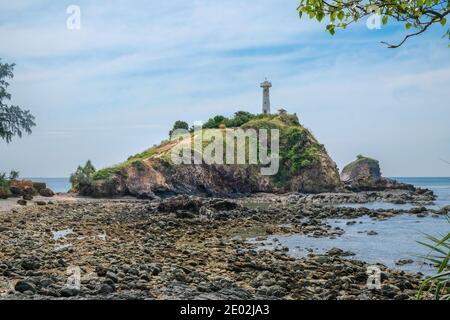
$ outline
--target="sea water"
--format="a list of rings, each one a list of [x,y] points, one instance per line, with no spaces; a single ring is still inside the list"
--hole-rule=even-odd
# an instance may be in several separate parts
[[[64,193],[69,191],[71,187],[70,180],[70,178],[46,178],[38,177],[36,178],[22,178],[25,180],[33,180],[31,181],[46,183],[47,187],[51,189],[52,191],[57,192],[62,192]]]
[[[432,274],[435,270],[424,262],[424,257],[430,253],[429,249],[417,242],[426,240],[426,233],[438,238],[450,232],[450,224],[443,215],[438,217],[428,216],[422,218],[408,214],[402,214],[382,221],[374,220],[366,216],[351,220],[345,219],[329,219],[325,221],[332,226],[342,228],[345,232],[342,236],[334,238],[316,238],[303,235],[275,236],[270,236],[260,248],[266,248],[285,247],[289,248],[289,254],[296,257],[306,256],[310,252],[323,253],[334,247],[337,247],[355,254],[352,258],[372,263],[381,263],[393,268],[401,269],[407,271],[421,272],[425,274]],[[450,178],[394,178],[398,181],[433,190],[437,196],[436,207],[442,207],[450,204]],[[388,203],[370,203],[368,204],[345,204],[345,206],[376,208],[402,208],[411,207],[411,205],[399,205]],[[401,259],[410,259],[414,261],[410,264],[398,265],[395,262]],[[376,235],[369,235],[368,231],[375,231]],[[355,223],[347,225],[347,221],[354,221]]]

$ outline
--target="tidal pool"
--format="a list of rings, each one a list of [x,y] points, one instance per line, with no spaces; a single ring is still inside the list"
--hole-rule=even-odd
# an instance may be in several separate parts
[[[64,238],[68,235],[73,233],[73,229],[69,228],[69,229],[58,230],[56,231],[52,231],[53,236],[53,240],[58,240]]]
[[[311,252],[318,253],[323,253],[334,247],[355,253],[355,255],[348,258],[360,260],[370,263],[381,263],[389,267],[409,271],[420,272],[424,274],[432,274],[435,270],[425,263],[423,257],[430,253],[429,249],[416,242],[425,240],[425,233],[430,233],[434,236],[439,237],[449,232],[450,225],[444,217],[433,217],[429,216],[421,218],[413,215],[403,214],[381,221],[373,220],[366,216],[351,220],[346,219],[329,219],[325,221],[334,227],[340,227],[346,231],[342,236],[334,238],[316,238],[303,235],[269,236],[265,242],[251,241],[261,244],[258,249],[273,249],[279,247],[285,247],[289,248],[288,254],[297,257],[302,257]],[[397,266],[394,262],[401,259],[411,259],[414,263]],[[367,232],[376,234],[370,236]],[[350,220],[351,224],[347,224]]]

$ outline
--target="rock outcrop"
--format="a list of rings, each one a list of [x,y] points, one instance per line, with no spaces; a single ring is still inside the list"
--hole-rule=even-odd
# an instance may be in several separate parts
[[[381,173],[379,163],[379,161],[377,160],[362,156],[363,155],[358,155],[356,160],[345,166],[341,173],[341,179],[344,183],[347,182],[359,181],[360,180],[368,182],[374,182],[381,179]]]
[[[246,129],[278,129],[280,133],[280,165],[277,175],[262,175],[260,169],[264,166],[257,164],[174,164],[171,158],[172,150],[179,148],[185,139],[167,141],[130,158],[125,162],[114,167],[100,170],[95,172],[92,177],[92,183],[87,187],[78,191],[83,194],[98,197],[105,197],[131,195],[143,198],[152,198],[158,195],[181,194],[192,194],[212,196],[219,196],[260,192],[287,192],[291,191],[312,193],[316,193],[336,190],[342,187],[336,164],[329,156],[324,146],[319,143],[310,132],[299,123],[296,115],[282,114],[284,115],[257,115],[239,127]],[[195,138],[192,133],[189,138]]]
[[[33,196],[40,195],[47,197],[51,197],[55,194],[51,189],[47,188],[45,183],[38,182],[34,182],[30,180],[5,180],[5,185],[0,187],[0,199],[3,198],[5,199],[9,197],[22,197],[26,200],[31,200]]]
[[[373,159],[359,155],[358,155],[356,160],[345,166],[341,173],[341,179],[347,189],[351,191],[372,191],[395,190],[407,190],[419,195],[428,195],[432,198],[434,198],[433,192],[426,189],[417,188],[410,184],[405,184],[389,178],[382,177],[378,160]]]

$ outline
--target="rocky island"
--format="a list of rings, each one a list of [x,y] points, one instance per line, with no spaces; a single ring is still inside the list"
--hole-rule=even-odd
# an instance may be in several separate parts
[[[131,157],[121,164],[94,172],[91,177],[75,187],[75,191],[85,195],[97,197],[105,197],[131,195],[143,198],[151,198],[158,195],[173,194],[219,195],[226,196],[239,195],[260,192],[302,192],[315,193],[340,190],[342,186],[336,164],[329,156],[324,146],[317,141],[310,131],[300,124],[296,115],[285,114],[275,115],[266,114],[254,115],[239,111],[229,122],[234,124],[233,128],[254,129],[267,128],[280,130],[280,168],[277,174],[273,176],[264,176],[260,174],[259,165],[213,165],[203,164],[199,165],[189,164],[174,165],[170,156],[173,149],[183,142],[178,140],[167,140],[158,145]]]
[[[305,303],[286,300],[450,300],[450,114],[449,101],[450,57],[449,1],[235,1],[21,1],[1,1],[0,23],[0,307],[12,304],[5,300],[34,300],[32,313],[47,300],[156,300],[141,304],[150,315],[163,313],[168,319],[193,318],[280,318],[280,311],[303,313]],[[129,316],[139,308],[109,301],[106,309],[103,303],[93,303],[102,309]],[[41,314],[62,316],[51,306]],[[86,309],[67,306],[71,316]],[[231,302],[193,302],[189,300],[236,300]],[[326,310],[312,305],[314,316]],[[12,315],[23,309],[12,305]]]
[[[243,128],[275,128],[280,130],[280,170],[275,176],[260,175],[259,164],[241,165],[172,164],[169,154],[181,141],[176,139],[165,141],[110,168],[95,170],[89,162],[72,176],[72,194],[63,198],[55,196],[53,201],[36,206],[22,206],[0,214],[0,294],[2,299],[56,299],[60,298],[147,299],[414,299],[423,278],[421,274],[396,270],[377,263],[381,273],[381,286],[375,289],[367,286],[367,263],[349,258],[353,253],[334,248],[325,253],[312,253],[300,258],[291,257],[286,246],[264,251],[257,247],[270,236],[296,234],[316,238],[337,238],[346,233],[343,229],[331,226],[328,219],[344,219],[350,221],[366,215],[375,220],[383,220],[404,214],[420,216],[440,216],[448,213],[448,207],[437,210],[424,207],[435,200],[434,192],[382,178],[378,161],[360,156],[339,174],[337,166],[311,132],[300,124],[295,114],[255,115],[245,114],[246,118],[237,125]],[[375,201],[416,204],[412,210],[383,210],[335,206],[344,203],[365,203]],[[242,112],[213,126],[220,130],[242,118]],[[79,287],[68,286],[68,279],[73,276],[68,270],[79,270]]]

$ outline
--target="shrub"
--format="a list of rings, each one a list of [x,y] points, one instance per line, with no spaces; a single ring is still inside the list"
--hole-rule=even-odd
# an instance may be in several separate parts
[[[70,176],[70,181],[72,185],[72,190],[79,193],[83,195],[89,194],[92,187],[92,177],[96,170],[89,159],[84,166],[78,166],[77,170]]]
[[[178,120],[174,123],[172,130],[169,131],[169,136],[171,136],[174,130],[180,129],[189,130],[189,126],[187,122]]]
[[[137,160],[132,163],[132,164],[136,169],[138,172],[142,172],[145,171],[145,165],[142,160]]]
[[[19,177],[19,172],[17,171],[12,170],[9,175],[9,180],[17,180]]]
[[[425,279],[422,284],[416,298],[421,299],[425,290],[431,291],[434,290],[434,298],[437,300],[450,300],[450,266],[449,262],[450,258],[450,232],[440,238],[429,235],[426,236],[427,242],[418,242],[430,249],[430,254],[425,257],[427,261],[432,263],[436,268],[436,274]],[[447,220],[450,224],[450,216],[447,216]]]
[[[0,173],[0,199],[5,199],[11,196],[12,195],[9,186],[9,182],[6,178],[6,174],[4,173]]]

